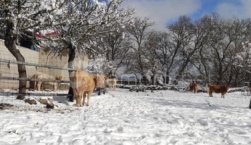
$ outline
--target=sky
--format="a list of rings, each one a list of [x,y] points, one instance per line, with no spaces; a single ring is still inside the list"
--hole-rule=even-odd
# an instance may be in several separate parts
[[[116,88],[116,90],[108,90],[106,94],[98,95],[95,91],[90,100],[90,106],[76,107],[72,104],[76,102],[68,102],[65,96],[54,96],[53,101],[55,108],[51,110],[47,110],[44,105],[38,102],[41,96],[28,96],[37,102],[37,105],[30,105],[22,100],[17,100],[15,96],[0,96],[0,121],[0,145],[105,145],[178,145],[251,145],[251,116],[250,109],[248,108],[251,96],[240,92],[230,92],[225,95],[225,98],[221,98],[219,94],[213,93],[213,97],[209,97],[207,93],[196,93],[182,91],[160,90],[152,92],[149,89],[144,92],[130,92],[129,89],[122,89]],[[66,93],[69,91],[57,92],[60,93]],[[11,91],[9,90],[0,90],[3,91]],[[49,93],[44,91],[42,93]]]
[[[251,18],[251,10],[250,8],[251,4],[251,0],[125,0],[123,3],[123,7],[130,7],[135,9],[136,16],[143,17],[148,17],[151,21],[155,22],[155,29],[162,30],[167,24],[171,24],[175,22],[180,16],[185,15],[189,16],[192,20],[196,20],[205,15],[209,15],[213,13],[213,12],[217,12],[222,18],[231,18],[236,17],[242,19]]]

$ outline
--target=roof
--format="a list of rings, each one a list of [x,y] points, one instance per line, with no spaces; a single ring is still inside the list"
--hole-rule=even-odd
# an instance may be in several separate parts
[[[40,34],[39,33],[35,33],[35,37],[38,38],[43,38],[45,35],[45,37],[49,37],[58,35],[59,33],[56,31],[52,31],[54,32],[45,33],[44,36]]]

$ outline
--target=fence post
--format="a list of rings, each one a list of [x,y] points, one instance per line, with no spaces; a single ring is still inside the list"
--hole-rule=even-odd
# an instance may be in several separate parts
[[[251,98],[250,101],[249,107],[251,110]]]

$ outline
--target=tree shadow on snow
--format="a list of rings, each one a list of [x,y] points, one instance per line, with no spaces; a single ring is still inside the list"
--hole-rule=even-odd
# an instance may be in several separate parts
[[[53,96],[53,100],[59,102],[57,103],[61,103],[66,105],[70,105],[69,102],[69,98],[68,100],[67,96]]]

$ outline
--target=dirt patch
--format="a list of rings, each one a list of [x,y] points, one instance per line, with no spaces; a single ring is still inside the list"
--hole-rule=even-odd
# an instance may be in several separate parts
[[[70,113],[79,109],[80,108],[69,107],[71,108],[64,107],[66,108],[58,108],[57,104],[56,106],[55,104],[56,109],[46,108],[46,106],[36,106],[38,107],[34,106],[28,106],[20,105],[22,106],[16,105],[15,106],[7,103],[0,103],[0,111],[3,110],[20,111],[29,111],[40,112],[45,113],[52,112],[59,113],[63,114]]]
[[[14,106],[15,105],[13,105],[6,103],[0,103],[0,110],[7,109],[8,109]]]

